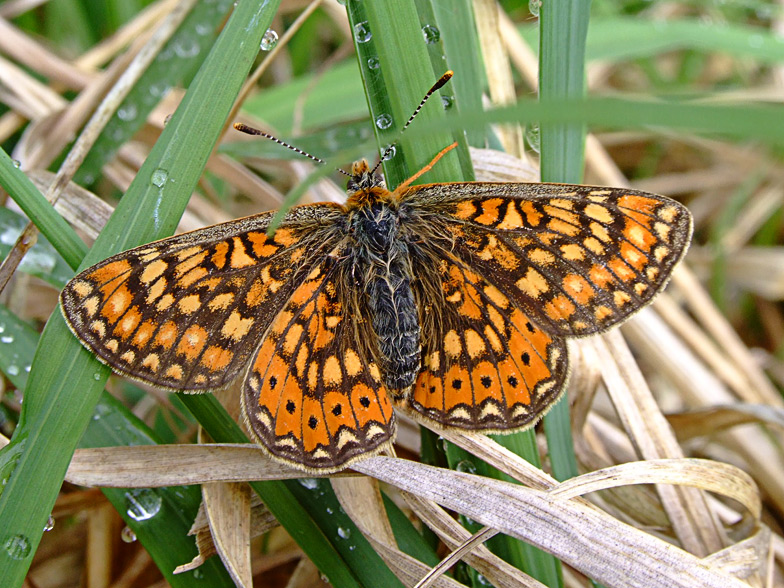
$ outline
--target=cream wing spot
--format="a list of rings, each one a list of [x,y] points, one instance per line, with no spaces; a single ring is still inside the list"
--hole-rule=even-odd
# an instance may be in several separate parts
[[[459,357],[462,351],[462,345],[459,336],[455,330],[451,330],[444,336],[444,349],[447,354],[454,359],[455,358]]]
[[[239,311],[235,310],[230,315],[225,321],[221,330],[221,333],[224,337],[239,341],[247,335],[255,321],[253,318],[243,318]]]
[[[147,265],[142,272],[140,276],[141,281],[146,284],[151,283],[159,277],[166,271],[168,264],[164,261],[160,259],[156,259]]]

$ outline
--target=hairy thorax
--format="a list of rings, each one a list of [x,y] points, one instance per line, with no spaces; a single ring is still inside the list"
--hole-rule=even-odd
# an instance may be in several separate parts
[[[413,384],[421,366],[420,328],[415,300],[411,283],[413,279],[407,242],[400,234],[401,219],[399,209],[394,202],[375,198],[372,189],[354,195],[349,204],[350,214],[349,219],[350,231],[355,241],[352,270],[365,286],[364,294],[373,330],[377,338],[379,359],[388,389],[396,397],[403,396]]]

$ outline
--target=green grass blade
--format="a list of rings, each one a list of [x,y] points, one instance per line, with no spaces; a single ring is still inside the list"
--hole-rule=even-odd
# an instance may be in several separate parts
[[[66,221],[59,215],[26,175],[22,172],[4,150],[0,149],[0,185],[20,207],[30,219],[34,220],[38,228],[54,246],[71,267],[76,268],[88,249]]]
[[[703,19],[652,20],[630,17],[598,17],[592,19],[587,38],[586,55],[588,61],[598,60],[614,62],[622,62],[655,56],[684,49],[692,49],[707,53],[720,53],[739,58],[751,59],[760,64],[776,64],[784,60],[784,48],[779,35],[765,28],[743,24],[710,22]],[[534,49],[539,46],[539,28],[535,26],[522,26],[519,30]]]
[[[200,493],[197,487],[176,487],[172,488],[136,489],[105,488],[103,492],[150,555],[169,584],[176,588],[190,587],[194,578],[192,573],[173,575],[172,572],[177,565],[191,561],[197,554],[195,543],[187,534],[200,505]],[[101,396],[92,419],[79,443],[79,447],[96,447],[151,444],[158,442],[145,424],[105,391]],[[29,376],[25,366],[30,366],[40,336],[31,326],[20,320],[4,306],[0,305],[0,323],[3,335],[0,345],[0,368],[19,391],[24,391]],[[218,558],[213,558],[199,569],[199,575],[211,586],[233,586],[233,582]],[[149,518],[139,516],[133,501],[141,501],[147,505]]]
[[[160,237],[173,230],[210,154],[234,99],[256,55],[261,37],[274,16],[278,1],[260,3],[244,2],[239,3],[172,120],[166,128],[94,247],[85,258],[85,264],[93,263],[113,252]],[[0,550],[0,576],[10,588],[21,584],[32,559],[73,450],[90,419],[108,371],[72,337],[59,313],[55,313],[45,327],[32,369],[20,424],[14,437],[17,444],[25,444],[0,498],[0,543],[23,540],[26,550]]]
[[[187,86],[214,42],[221,25],[232,5],[231,0],[220,0],[216,2],[201,2],[197,3],[131,90],[123,102],[106,125],[75,176],[74,181],[80,184],[92,184],[100,174],[102,168],[116,153],[145,123],[149,114],[171,87],[179,85]]]
[[[400,586],[399,582],[367,542],[353,523],[345,514],[341,513],[332,489],[327,481],[309,480],[250,482],[251,486],[312,561],[334,586],[358,587],[365,586]],[[213,396],[198,397],[179,393],[179,397],[216,442],[229,443],[248,443],[248,439],[239,427]]]
[[[355,46],[379,146],[383,147],[393,142],[397,144],[396,154],[383,163],[388,186],[394,187],[417,171],[454,140],[451,134],[442,130],[436,130],[414,142],[409,132],[400,137],[399,132],[428,89],[444,72],[433,72],[414,2],[410,0],[368,3],[356,0],[348,0],[347,7],[350,21],[354,31]],[[457,155],[449,153],[421,180],[425,182],[457,181],[462,175]],[[436,95],[422,109],[413,127],[429,121],[445,120],[445,114],[439,99]]]

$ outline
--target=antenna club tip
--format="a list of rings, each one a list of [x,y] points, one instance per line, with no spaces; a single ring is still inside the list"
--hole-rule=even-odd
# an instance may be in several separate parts
[[[234,124],[233,122],[233,128],[239,131],[244,132],[245,132],[248,127],[244,124],[239,122],[235,122]]]
[[[439,79],[433,87],[432,92],[436,91],[442,87],[451,79],[454,74],[453,70],[447,70]]]

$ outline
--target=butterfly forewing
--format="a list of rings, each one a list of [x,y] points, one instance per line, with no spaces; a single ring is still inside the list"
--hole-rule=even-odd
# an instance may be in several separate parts
[[[666,284],[672,269],[685,252],[691,233],[691,218],[687,208],[667,198],[632,190],[553,184],[464,183],[460,184],[436,184],[412,188],[402,198],[418,210],[437,212],[456,248],[467,253],[467,262],[508,297],[545,331],[564,336],[580,336],[599,332],[623,320],[653,298]]]
[[[156,242],[115,255],[84,271],[67,284],[60,296],[63,312],[73,332],[103,361],[119,372],[161,387],[178,390],[206,390],[225,386],[242,373],[269,325],[296,286],[330,247],[330,239],[338,240],[322,227],[340,208],[330,205],[294,208],[272,238],[265,234],[272,214],[261,214]]]
[[[324,472],[336,471],[361,455],[370,455],[390,444],[394,435],[394,419],[390,402],[377,365],[368,359],[366,342],[359,340],[355,321],[362,320],[351,303],[356,297],[347,296],[344,288],[347,270],[336,254],[329,256],[300,284],[273,323],[269,333],[254,358],[243,391],[243,411],[256,438],[276,457]]]

